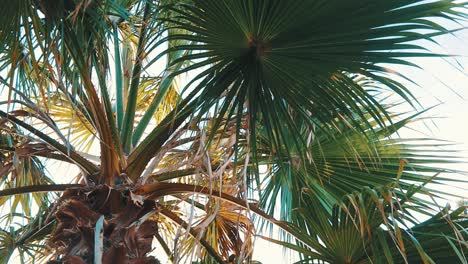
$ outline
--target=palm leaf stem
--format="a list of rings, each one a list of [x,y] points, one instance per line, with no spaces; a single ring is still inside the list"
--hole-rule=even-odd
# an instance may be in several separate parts
[[[24,194],[42,192],[62,192],[72,188],[80,188],[85,186],[81,184],[48,184],[46,185],[38,185],[24,186],[2,190],[0,190],[0,197],[16,195],[20,194]]]
[[[69,158],[72,162],[78,165],[86,174],[91,175],[99,170],[95,165],[78,154],[73,150],[71,150],[32,126],[22,121],[15,117],[0,110],[0,116],[5,118],[11,121],[19,126],[24,128],[44,141],[49,144],[58,151]]]
[[[189,230],[190,235],[199,241],[202,245],[207,251],[218,263],[222,264],[226,263],[224,261],[216,252],[210,245],[207,241],[201,238],[198,231],[197,230],[193,228],[189,228],[189,225],[174,213],[166,208],[162,208],[161,212],[160,213],[167,217],[176,223],[181,226],[186,230]]]

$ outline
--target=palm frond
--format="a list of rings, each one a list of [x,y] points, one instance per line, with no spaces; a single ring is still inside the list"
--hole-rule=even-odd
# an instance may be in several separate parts
[[[430,219],[410,228],[405,227],[405,221],[411,213],[411,207],[402,207],[391,186],[374,189],[367,188],[344,197],[341,204],[334,206],[332,212],[327,211],[312,195],[307,200],[307,206],[314,206],[315,210],[310,210],[305,206],[296,210],[298,230],[308,230],[307,234],[300,237],[302,240],[296,244],[266,238],[271,241],[295,250],[302,254],[302,259],[299,263],[306,263],[316,261],[351,263],[412,263],[416,262],[429,263],[435,263],[442,260],[449,261],[466,261],[466,221],[460,218],[460,209],[450,213],[445,209]],[[412,200],[410,197],[415,206],[420,202],[416,199]],[[439,229],[433,228],[439,225],[444,228]]]
[[[174,24],[175,28],[188,32],[166,37],[167,41],[181,40],[190,41],[193,45],[174,45],[161,54],[187,50],[192,52],[172,62],[197,61],[178,71],[182,73],[199,68],[204,70],[195,78],[203,81],[189,89],[197,91],[197,98],[204,98],[199,102],[201,115],[211,110],[214,103],[221,99],[218,118],[231,118],[235,112],[248,113],[253,146],[255,150],[255,124],[260,123],[271,131],[272,147],[279,147],[286,137],[298,136],[299,130],[289,112],[291,108],[310,125],[336,117],[337,113],[348,118],[358,115],[364,120],[364,112],[370,115],[381,127],[385,127],[389,115],[369,91],[364,90],[351,79],[348,75],[361,74],[380,84],[381,89],[391,90],[410,103],[413,99],[408,89],[391,77],[399,74],[382,65],[412,65],[404,58],[441,56],[426,52],[422,46],[413,43],[417,40],[427,40],[434,36],[447,33],[444,28],[431,22],[428,17],[441,17],[448,20],[456,20],[464,15],[456,10],[465,4],[452,1],[426,3],[419,0],[407,1],[367,1],[356,4],[337,1],[195,1],[191,4],[169,4],[162,8],[173,14],[162,21]],[[368,123],[353,122],[354,127],[361,130],[374,127]],[[426,34],[418,33],[423,30],[430,32]]]

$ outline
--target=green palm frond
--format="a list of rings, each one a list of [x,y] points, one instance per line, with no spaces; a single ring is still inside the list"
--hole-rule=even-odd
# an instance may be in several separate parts
[[[411,208],[420,202],[416,199],[409,198],[413,204],[409,207],[401,206],[393,188],[385,187],[373,189],[367,188],[344,197],[340,205],[335,205],[332,211],[327,211],[313,195],[307,197],[305,204],[294,212],[299,230],[308,230],[307,234],[298,237],[300,242],[293,244],[272,239],[266,239],[295,250],[302,254],[302,260],[297,263],[309,263],[313,261],[324,261],[328,263],[437,263],[441,261],[466,261],[466,220],[460,217],[460,209],[448,214],[448,208],[433,217],[410,228],[406,227],[405,221],[411,213]],[[312,211],[309,206],[316,209]]]
[[[409,263],[419,261],[422,253],[429,256],[434,263],[466,263],[468,254],[468,244],[466,239],[468,234],[468,220],[463,215],[464,208],[458,208],[450,213],[450,207],[448,206],[439,213],[433,216],[429,219],[410,228],[402,235],[407,245],[407,258]],[[392,253],[394,259],[397,263],[402,261],[402,256],[393,250]],[[385,239],[389,240],[388,234]]]
[[[438,45],[436,37],[458,31],[443,27],[445,23],[466,22],[468,3],[454,0],[364,0],[360,1],[330,0],[73,0],[67,1],[17,0],[0,5],[0,257],[1,264],[10,261],[19,254],[20,261],[98,262],[101,255],[104,262],[158,263],[157,257],[149,256],[154,237],[174,263],[192,259],[197,263],[253,263],[254,238],[266,227],[260,219],[281,229],[280,240],[268,239],[298,252],[302,263],[318,262],[339,263],[424,263],[466,261],[467,224],[459,209],[439,208],[436,200],[447,197],[440,187],[452,183],[467,183],[464,179],[452,179],[443,175],[458,172],[444,167],[459,161],[448,142],[427,138],[402,138],[399,134],[402,128],[423,118],[424,111],[401,112],[405,105],[419,110],[407,77],[395,69],[417,66],[409,59],[451,56],[447,54],[436,54],[426,48],[428,41]],[[60,177],[60,184],[55,172],[47,173],[47,159],[71,164],[80,170],[77,176]]]
[[[272,155],[272,163],[268,168],[268,174],[264,177],[263,190],[264,195],[260,199],[261,205],[272,215],[275,211],[277,201],[281,201],[280,211],[281,219],[286,220],[291,220],[291,213],[296,207],[300,207],[302,193],[314,192],[317,197],[328,210],[344,195],[357,191],[367,186],[372,188],[386,185],[397,181],[404,192],[414,189],[414,184],[440,183],[448,183],[450,179],[439,176],[433,177],[442,173],[451,173],[455,171],[444,169],[444,165],[454,162],[456,158],[451,150],[447,149],[450,143],[424,138],[412,138],[408,139],[396,137],[398,130],[417,120],[422,112],[408,117],[400,117],[393,114],[395,121],[393,125],[385,129],[373,128],[363,132],[354,128],[347,119],[336,119],[317,127],[313,133],[304,129],[302,135],[304,141],[308,140],[309,144],[303,147],[308,158],[306,162],[300,161],[299,152],[288,146],[290,158],[286,152],[273,154],[264,153]],[[436,190],[425,187],[417,191],[438,195]],[[331,127],[338,132],[331,135],[326,130]],[[390,114],[392,106],[388,104],[387,110]],[[278,162],[275,156],[279,156]]]
[[[410,91],[391,77],[399,74],[382,65],[412,65],[405,58],[412,57],[428,57],[435,56],[413,41],[424,40],[448,32],[443,27],[434,25],[428,18],[436,16],[451,20],[464,16],[455,9],[464,6],[453,1],[440,1],[433,3],[425,3],[419,0],[409,1],[366,1],[358,3],[338,1],[193,1],[193,4],[175,4],[162,7],[176,14],[164,20],[173,23],[174,27],[189,32],[167,37],[166,40],[190,40],[193,45],[178,45],[169,48],[166,52],[189,50],[193,52],[173,62],[196,60],[194,64],[181,69],[180,73],[199,68],[204,70],[194,78],[202,81],[190,89],[198,92],[198,98],[204,98],[198,103],[202,114],[208,111],[218,99],[222,98],[218,115],[222,118],[247,111],[253,138],[255,140],[255,124],[259,122],[270,130],[272,147],[277,147],[290,135],[297,136],[299,130],[289,112],[292,108],[309,124],[335,117],[337,113],[348,118],[357,115],[364,119],[364,110],[383,128],[389,116],[371,92],[364,90],[350,78],[350,74],[363,75],[380,84],[381,89],[391,90],[409,102],[413,100]],[[367,123],[354,122],[356,129],[365,129],[374,126]],[[418,33],[423,30],[430,32],[426,34]]]
[[[17,255],[23,264],[29,261],[36,262],[41,262],[48,258],[48,255],[46,245],[46,240],[49,236],[53,227],[53,223],[47,223],[47,215],[49,212],[49,204],[44,203],[40,205],[38,212],[35,217],[29,217],[21,213],[14,213],[15,221],[13,224],[7,224],[10,226],[9,230],[0,229],[0,236],[0,260],[4,263],[10,263],[12,255]],[[1,223],[7,223],[12,222],[6,218],[10,216],[5,216],[0,219]]]
[[[33,143],[28,137],[24,135],[13,126],[2,124],[0,128],[0,189],[7,189],[25,186],[50,184],[54,182],[50,178],[46,176],[46,170],[43,164],[36,156],[41,154],[46,156],[53,151],[47,145],[40,143]],[[49,203],[49,198],[47,194],[36,193],[28,194],[16,195],[12,197],[0,197],[0,207],[4,207],[8,205],[10,209],[10,214],[8,216],[12,222],[15,213],[22,212],[27,217],[31,217],[33,213],[32,205],[39,206]]]

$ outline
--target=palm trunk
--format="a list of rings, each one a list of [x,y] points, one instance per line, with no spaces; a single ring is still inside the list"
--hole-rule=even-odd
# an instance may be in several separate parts
[[[129,263],[148,264],[161,263],[155,258],[147,255],[152,249],[152,240],[157,231],[157,223],[154,215],[158,205],[153,201],[147,200],[139,204],[132,199],[128,190],[119,190],[104,186],[89,190],[71,190],[64,193],[52,214],[57,223],[54,234],[49,245],[56,250],[56,260],[49,263],[96,263],[94,257],[94,246],[96,221],[104,215],[103,236],[103,243],[102,263],[125,264]],[[151,215],[153,217],[145,217]]]

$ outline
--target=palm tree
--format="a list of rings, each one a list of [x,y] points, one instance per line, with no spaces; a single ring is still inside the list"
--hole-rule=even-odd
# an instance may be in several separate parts
[[[296,251],[303,263],[443,263],[466,262],[468,222],[461,217],[462,209],[440,208],[434,198],[445,194],[437,187],[450,181],[439,174],[455,172],[442,167],[456,159],[448,152],[433,153],[448,144],[436,140],[399,138],[398,130],[421,117],[422,112],[400,113],[398,104],[416,105],[417,101],[394,68],[401,65],[415,67],[407,58],[445,56],[424,50],[424,41],[434,41],[433,37],[454,32],[436,23],[434,18],[457,22],[466,21],[466,3],[449,0],[364,0],[360,1],[320,0],[158,0],[69,0],[65,1],[17,0],[2,3],[0,11],[0,82],[3,88],[0,116],[0,204],[2,208],[0,250],[0,263],[19,258],[23,261],[58,263],[158,263],[152,245],[162,248],[173,263],[192,261],[199,263],[252,263],[255,238],[263,238]],[[46,170],[51,161],[71,164],[80,170],[77,175]],[[261,235],[273,226],[280,228],[280,237]],[[400,98],[398,103],[388,97],[390,93]]]

